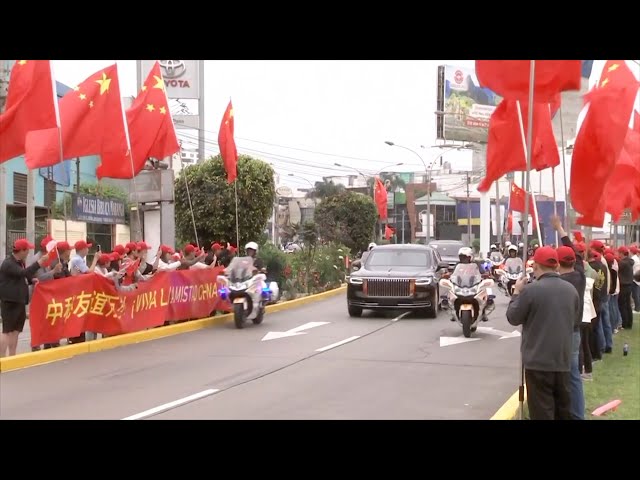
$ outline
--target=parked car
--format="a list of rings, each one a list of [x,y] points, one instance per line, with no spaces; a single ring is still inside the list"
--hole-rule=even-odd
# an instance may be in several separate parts
[[[439,256],[442,261],[447,263],[449,271],[453,271],[459,262],[458,251],[462,248],[466,246],[462,241],[450,240],[431,240],[428,245],[437,251]]]
[[[375,247],[369,254],[360,269],[352,273],[347,279],[347,299],[349,316],[360,317],[365,309],[404,309],[424,311],[431,318],[436,318],[439,302],[439,290],[438,283],[443,273],[447,270],[448,264],[440,261],[434,249],[430,246],[410,244],[394,244]]]

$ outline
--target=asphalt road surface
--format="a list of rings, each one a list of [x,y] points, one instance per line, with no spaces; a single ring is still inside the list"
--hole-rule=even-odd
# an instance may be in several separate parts
[[[263,324],[239,330],[227,325],[91,354],[40,366],[0,374],[0,419],[424,419],[489,419],[516,389],[519,381],[519,335],[507,336],[516,330],[505,319],[506,297],[498,295],[496,310],[471,341],[463,341],[461,326],[449,321],[449,312],[441,312],[436,320],[398,312],[366,313],[359,319],[348,318],[344,293],[334,298],[266,316]],[[285,332],[303,326],[286,337],[268,332]]]

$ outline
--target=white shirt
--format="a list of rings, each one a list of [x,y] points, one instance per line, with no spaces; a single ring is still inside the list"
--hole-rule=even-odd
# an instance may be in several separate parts
[[[637,254],[631,257],[634,260],[633,273],[635,276],[639,271],[640,273],[640,255]],[[633,282],[640,286],[640,282],[633,280],[635,281]]]
[[[583,312],[582,323],[591,323],[592,319],[597,316],[592,296],[593,290],[593,286],[595,282],[594,278],[586,277],[586,285],[585,292],[583,300],[584,304]]]
[[[157,270],[160,271],[171,271],[175,270],[181,265],[181,261],[177,261],[169,263],[164,262],[161,258],[158,261],[158,265]]]

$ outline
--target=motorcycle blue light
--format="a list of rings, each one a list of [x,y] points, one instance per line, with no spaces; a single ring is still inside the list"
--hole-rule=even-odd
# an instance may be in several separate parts
[[[226,300],[227,296],[227,290],[224,288],[220,288],[218,292],[219,296],[224,300]]]

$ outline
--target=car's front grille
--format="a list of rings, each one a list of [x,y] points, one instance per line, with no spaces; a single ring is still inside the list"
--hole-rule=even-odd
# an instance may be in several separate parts
[[[366,279],[367,286],[366,291],[367,296],[372,297],[409,297],[412,295],[411,290],[411,280],[407,279]]]

